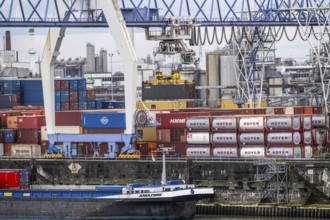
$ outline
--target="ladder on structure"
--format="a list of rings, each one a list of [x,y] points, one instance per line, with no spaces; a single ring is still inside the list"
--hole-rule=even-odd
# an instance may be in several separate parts
[[[288,188],[287,179],[288,181],[287,172],[287,166],[286,162],[274,160],[275,159],[264,159],[255,161],[254,165],[256,166],[256,171],[255,180],[258,184],[259,189],[257,190],[262,192],[261,197],[259,203],[274,204],[279,204],[288,203]]]

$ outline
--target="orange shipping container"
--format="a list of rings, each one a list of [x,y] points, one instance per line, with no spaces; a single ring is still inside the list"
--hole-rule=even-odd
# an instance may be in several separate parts
[[[313,114],[313,107],[309,106],[305,106],[304,109],[304,114],[310,115]]]
[[[164,142],[168,142],[172,141],[170,139],[170,129],[157,129],[157,141]]]
[[[8,116],[7,119],[7,128],[12,129],[18,128],[17,127],[17,116]]]

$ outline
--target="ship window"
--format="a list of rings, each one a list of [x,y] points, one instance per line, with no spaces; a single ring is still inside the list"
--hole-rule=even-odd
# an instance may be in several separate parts
[[[170,188],[165,188],[165,191],[171,191]]]
[[[136,190],[135,193],[140,193],[140,191],[138,190]]]

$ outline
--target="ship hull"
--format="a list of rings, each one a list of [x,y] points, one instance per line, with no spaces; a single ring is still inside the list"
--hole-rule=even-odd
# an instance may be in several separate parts
[[[174,198],[162,200],[159,199],[134,201],[124,201],[116,199],[75,198],[18,198],[13,197],[9,198],[0,198],[0,217],[35,218],[57,218],[61,219],[66,218],[95,218],[118,219],[122,218],[131,219],[178,219],[191,218],[195,213],[196,201],[186,201],[182,198],[178,199]]]

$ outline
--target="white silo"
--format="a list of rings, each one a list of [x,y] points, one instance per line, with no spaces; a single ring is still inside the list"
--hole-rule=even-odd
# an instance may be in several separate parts
[[[93,44],[89,43],[87,43],[86,49],[87,47],[87,52],[86,69],[86,73],[91,73],[95,72],[95,46]]]

